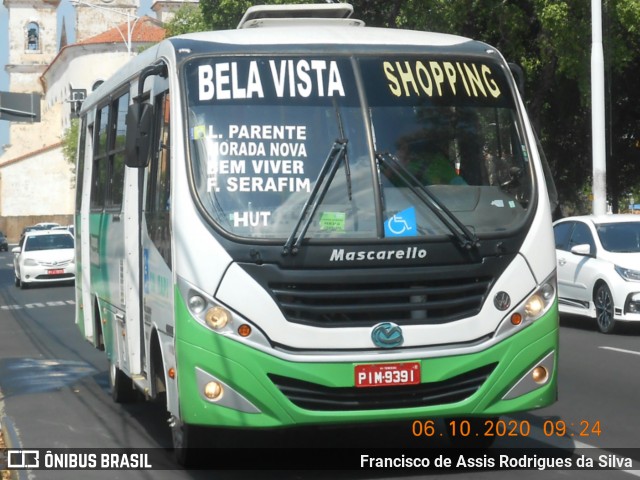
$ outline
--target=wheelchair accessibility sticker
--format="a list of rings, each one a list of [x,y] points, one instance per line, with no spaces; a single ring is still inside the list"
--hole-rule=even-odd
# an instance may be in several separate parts
[[[411,207],[397,213],[384,222],[385,236],[388,237],[398,237],[417,236],[416,218],[415,207]]]

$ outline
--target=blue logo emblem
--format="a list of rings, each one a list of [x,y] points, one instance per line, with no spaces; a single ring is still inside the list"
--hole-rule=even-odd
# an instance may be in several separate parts
[[[386,322],[375,325],[371,334],[372,341],[377,347],[384,348],[393,348],[401,346],[403,344],[404,340],[401,328],[394,323],[389,322]]]
[[[400,237],[417,236],[416,212],[414,207],[409,208],[397,213],[384,222],[385,237]]]

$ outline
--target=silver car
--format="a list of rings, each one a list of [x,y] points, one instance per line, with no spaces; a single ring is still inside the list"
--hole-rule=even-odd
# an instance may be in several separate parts
[[[15,286],[25,288],[33,284],[75,280],[75,258],[74,237],[67,231],[60,230],[56,231],[35,230],[26,233],[19,246],[12,249],[14,256]]]

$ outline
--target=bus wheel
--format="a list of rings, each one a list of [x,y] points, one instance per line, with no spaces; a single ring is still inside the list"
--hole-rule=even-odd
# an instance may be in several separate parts
[[[199,429],[193,425],[187,424],[173,416],[170,419],[171,432],[175,458],[177,463],[185,467],[193,466],[197,463],[198,455],[198,449],[201,445],[201,438]]]
[[[137,397],[137,393],[131,379],[111,361],[109,371],[109,376],[111,392],[113,400],[117,403],[128,403],[134,401]]]
[[[499,417],[488,418],[480,417],[469,417],[467,418],[453,418],[445,419],[445,425],[448,437],[451,443],[454,448],[477,448],[484,449],[488,448],[495,442],[496,435],[487,435],[488,432],[487,423],[495,425]]]

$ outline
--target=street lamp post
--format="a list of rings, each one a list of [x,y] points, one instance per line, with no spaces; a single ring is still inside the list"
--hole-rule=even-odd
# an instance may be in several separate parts
[[[593,202],[592,209],[594,214],[607,214],[606,185],[606,149],[605,132],[604,61],[602,31],[602,0],[591,0],[592,8],[592,41],[591,64],[592,136],[593,158]]]
[[[117,24],[116,28],[120,34],[127,48],[127,54],[131,57],[132,53],[133,31],[140,18],[127,12],[123,12],[98,5],[92,4],[82,0],[70,0],[70,3],[75,6],[81,5],[99,10],[106,11],[106,12],[119,14],[127,17],[127,33],[126,37]]]

